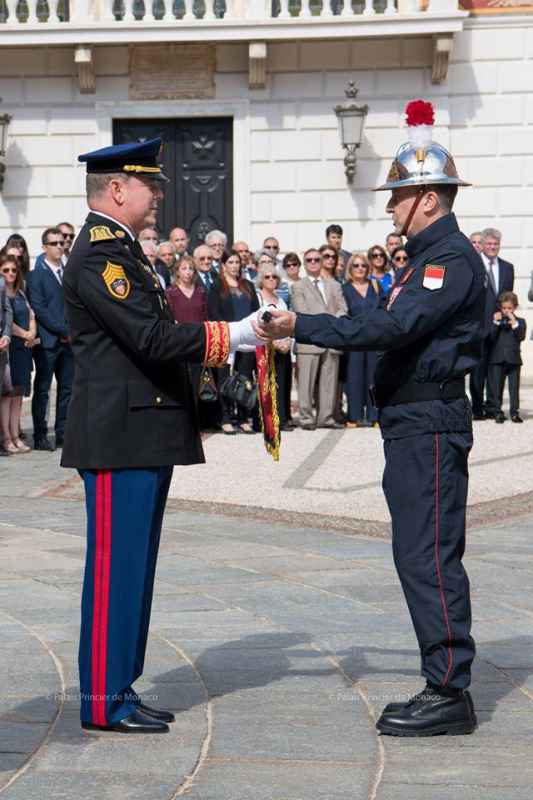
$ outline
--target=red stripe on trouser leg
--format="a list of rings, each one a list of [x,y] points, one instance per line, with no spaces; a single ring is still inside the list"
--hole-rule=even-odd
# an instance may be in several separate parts
[[[452,640],[452,636],[445,596],[440,563],[440,445],[439,434],[435,434],[435,558],[439,589],[440,598],[448,639],[448,667],[442,685],[446,685],[449,679],[453,665],[453,654],[451,644]]]
[[[101,597],[102,563],[103,513],[104,496],[103,487],[103,473],[98,473],[96,477],[95,502],[95,527],[93,605],[91,648],[91,697],[92,717],[94,724],[100,724],[100,713],[99,698],[100,690],[99,679],[100,675],[99,664],[99,645],[101,622]]]
[[[101,587],[101,619],[99,653],[99,680],[101,701],[100,706],[100,716],[102,721],[98,724],[107,724],[106,711],[107,687],[107,650],[108,628],[109,598],[111,554],[112,522],[112,477],[110,472],[105,472],[103,476],[103,491],[104,495],[103,512],[102,568]]]

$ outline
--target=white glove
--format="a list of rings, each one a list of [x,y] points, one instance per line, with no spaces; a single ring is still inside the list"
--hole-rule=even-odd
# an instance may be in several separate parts
[[[260,346],[266,343],[258,337],[252,327],[252,322],[258,320],[258,315],[260,312],[254,311],[250,315],[239,321],[229,323],[230,343],[230,348],[232,352],[237,350],[244,351],[254,350],[256,346]]]

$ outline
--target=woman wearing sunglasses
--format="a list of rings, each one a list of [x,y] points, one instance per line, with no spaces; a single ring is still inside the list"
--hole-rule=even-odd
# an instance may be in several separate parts
[[[327,244],[320,246],[319,251],[322,259],[321,268],[321,274],[323,278],[336,279],[336,270],[338,262],[338,253],[334,248]]]
[[[0,406],[4,450],[10,454],[28,453],[30,449],[20,438],[22,402],[24,396],[29,396],[31,392],[32,348],[35,343],[36,331],[35,316],[30,307],[22,288],[23,282],[23,275],[18,257],[8,254],[0,256],[0,274],[4,281],[6,292],[13,311],[12,337],[9,349],[9,379],[4,381],[4,388]]]
[[[377,426],[377,411],[370,398],[370,387],[374,381],[374,375],[378,353],[369,351],[350,351],[348,355],[347,373],[345,387],[348,403],[348,420],[345,427],[352,428]],[[369,277],[370,267],[365,253],[354,253],[349,260],[346,271],[346,281],[342,288],[350,316],[358,316],[374,310],[378,305],[384,293],[377,279]]]
[[[395,280],[398,280],[399,275],[399,271],[409,266],[409,258],[406,250],[403,246],[399,246],[392,252],[391,259],[393,269],[395,276]]]
[[[394,282],[394,278],[392,272],[388,271],[388,256],[386,250],[379,245],[374,245],[367,251],[367,256],[370,267],[370,275],[378,281],[385,295],[389,293]]]

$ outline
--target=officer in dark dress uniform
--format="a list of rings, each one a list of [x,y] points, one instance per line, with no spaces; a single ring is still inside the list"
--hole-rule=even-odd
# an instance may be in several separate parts
[[[406,703],[389,704],[376,725],[380,733],[407,736],[473,732],[476,722],[472,701],[467,690],[475,647],[470,634],[471,616],[468,578],[462,564],[465,542],[465,517],[468,481],[467,459],[472,443],[471,409],[465,393],[465,377],[480,360],[485,294],[485,271],[479,255],[459,229],[451,209],[460,181],[450,154],[429,138],[426,146],[406,144],[400,149],[382,189],[393,190],[387,209],[392,214],[397,233],[408,237],[407,249],[411,265],[379,308],[355,318],[271,312],[276,319],[260,328],[272,336],[293,335],[298,342],[348,350],[384,350],[376,370],[374,391],[385,448],[386,464],[383,484],[392,519],[394,558],[420,646],[422,673],[428,683],[424,690]]]
[[[91,212],[74,245],[64,272],[63,286],[75,364],[75,374],[61,465],[78,468],[85,485],[88,525],[87,555],[83,591],[79,660],[81,692],[81,721],[84,728],[134,733],[166,732],[174,715],[144,705],[131,686],[143,671],[158,548],[164,509],[174,464],[191,464],[204,462],[194,396],[187,365],[188,361],[218,366],[226,362],[230,348],[257,343],[249,322],[181,324],[175,322],[157,275],[144,255],[135,234],[154,222],[165,178],[157,161],[161,139],[106,148],[78,157],[87,164],[87,194]]]

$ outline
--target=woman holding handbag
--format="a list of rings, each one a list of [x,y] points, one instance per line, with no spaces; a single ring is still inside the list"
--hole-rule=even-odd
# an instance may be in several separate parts
[[[165,290],[167,300],[176,321],[182,323],[199,323],[209,320],[208,309],[207,293],[201,282],[197,279],[193,259],[189,256],[183,255],[174,270],[173,283]],[[220,416],[220,409],[218,400],[217,389],[212,368],[203,369],[201,365],[190,363],[189,368],[193,387],[197,387],[198,411],[201,430],[218,427]]]
[[[4,450],[10,454],[27,453],[31,449],[20,439],[21,418],[23,397],[31,395],[32,349],[36,340],[36,328],[35,315],[29,304],[23,289],[23,274],[21,260],[17,255],[0,255],[0,273],[4,281],[6,294],[13,310],[13,321],[9,351],[8,379],[4,380],[3,395],[0,403],[3,443]]]
[[[255,350],[248,352],[236,352],[232,369],[229,364],[219,369],[219,382],[222,410],[222,429],[225,434],[232,435],[239,431],[248,434],[255,433],[250,421],[250,416],[257,413],[255,408],[252,412],[247,406],[253,397],[254,375],[256,359]],[[253,284],[242,277],[242,263],[240,255],[233,250],[222,257],[222,268],[220,274],[220,284],[212,289],[208,297],[209,318],[218,321],[239,321],[258,309],[259,303]],[[242,402],[237,400],[229,377],[234,377],[242,383],[240,389],[248,395],[246,399],[240,394]]]

